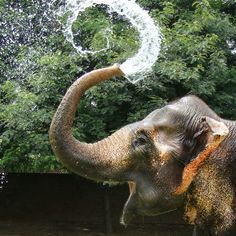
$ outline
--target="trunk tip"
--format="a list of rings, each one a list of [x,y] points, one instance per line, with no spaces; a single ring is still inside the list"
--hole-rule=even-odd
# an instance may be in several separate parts
[[[120,65],[119,63],[115,63],[112,67],[116,70],[119,76],[123,76],[126,74],[121,70]]]

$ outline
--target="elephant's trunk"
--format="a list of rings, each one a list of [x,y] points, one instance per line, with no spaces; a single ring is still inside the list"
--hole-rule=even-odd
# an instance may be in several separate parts
[[[106,68],[95,70],[84,75],[73,83],[62,100],[53,118],[50,128],[49,135],[52,148],[59,161],[63,163],[67,168],[76,173],[90,179],[99,180],[119,179],[124,169],[126,169],[129,164],[128,153],[128,128],[124,128],[118,131],[109,137],[96,143],[92,144],[82,143],[74,138],[71,131],[77,106],[82,96],[86,90],[95,85],[114,76],[120,76],[124,74],[117,65]]]

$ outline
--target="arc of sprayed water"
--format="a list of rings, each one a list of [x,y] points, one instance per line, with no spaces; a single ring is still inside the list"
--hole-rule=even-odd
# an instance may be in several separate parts
[[[77,0],[67,0],[67,4],[65,8],[66,9],[59,13],[62,14],[63,14],[64,11],[71,11],[72,14],[68,17],[64,33],[68,42],[70,42],[72,45],[77,51],[78,52],[84,55],[90,53],[90,54],[94,54],[109,49],[110,45],[108,37],[104,34],[106,39],[106,47],[100,50],[93,51],[91,50],[86,50],[81,47],[82,46],[77,46],[74,41],[74,35],[72,31],[72,26],[75,21],[80,13],[81,12],[85,11],[86,8],[93,6],[96,2],[97,1],[89,0],[81,0],[79,4],[78,5]],[[79,33],[80,32],[76,33],[79,34]]]
[[[120,67],[128,79],[130,81],[134,83],[142,79],[143,75],[151,71],[153,65],[156,61],[160,52],[160,45],[162,37],[159,27],[155,24],[153,20],[149,15],[147,11],[143,9],[133,0],[81,0],[78,4],[76,0],[67,0],[66,10],[72,13],[68,18],[65,30],[65,34],[66,38],[73,46],[80,54],[92,53],[92,54],[109,49],[109,41],[107,37],[107,47],[98,51],[85,50],[80,46],[75,46],[74,39],[72,29],[73,22],[76,20],[80,12],[82,12],[87,8],[92,6],[95,4],[106,4],[111,12],[116,12],[121,15],[127,18],[140,34],[140,42],[141,46],[137,53],[132,57],[126,60]]]

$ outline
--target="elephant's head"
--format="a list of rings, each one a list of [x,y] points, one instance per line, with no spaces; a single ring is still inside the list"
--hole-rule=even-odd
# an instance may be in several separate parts
[[[220,145],[228,131],[227,127],[221,119],[204,103],[196,97],[192,96],[187,96],[171,103],[160,109],[154,111],[142,120],[124,127],[117,131],[112,135],[98,142],[91,144],[83,143],[77,140],[72,136],[71,129],[76,109],[82,95],[88,88],[114,76],[119,76],[123,74],[117,65],[93,71],[83,76],[74,83],[69,89],[63,99],[53,119],[50,129],[50,139],[52,147],[58,159],[70,170],[86,178],[102,181],[128,181],[130,189],[130,196],[124,207],[121,222],[126,225],[132,217],[137,214],[148,215],[155,215],[174,210],[181,206],[186,191],[206,158]]]

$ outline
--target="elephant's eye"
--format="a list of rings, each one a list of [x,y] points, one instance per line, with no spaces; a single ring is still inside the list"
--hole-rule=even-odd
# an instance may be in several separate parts
[[[145,145],[147,143],[148,139],[144,134],[142,134],[140,135],[133,140],[132,142],[132,146],[135,148],[137,148],[137,147]]]

